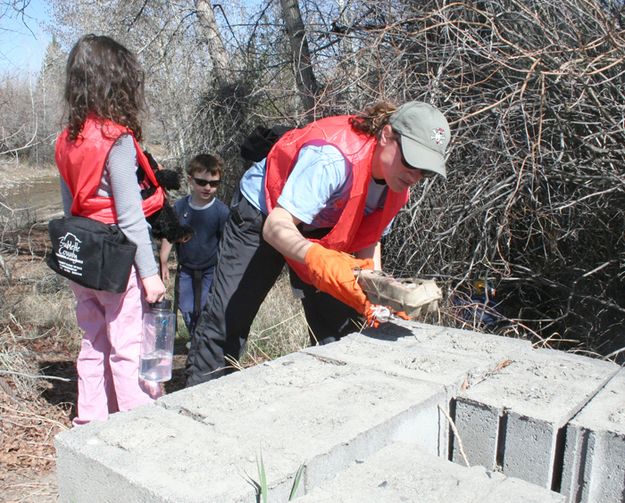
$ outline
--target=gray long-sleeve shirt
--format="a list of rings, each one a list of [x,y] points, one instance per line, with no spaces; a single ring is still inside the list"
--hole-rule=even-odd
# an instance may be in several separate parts
[[[158,267],[153,252],[149,229],[149,225],[145,219],[142,207],[142,200],[136,174],[137,165],[136,152],[131,135],[122,135],[115,143],[111,149],[104,169],[97,196],[112,197],[118,220],[118,226],[130,241],[137,245],[137,252],[135,258],[135,265],[141,279],[158,273]],[[70,216],[73,197],[65,182],[61,178],[61,192],[65,216]]]

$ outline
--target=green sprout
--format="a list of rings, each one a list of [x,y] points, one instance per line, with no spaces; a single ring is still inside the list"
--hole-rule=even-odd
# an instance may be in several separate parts
[[[268,503],[268,486],[266,472],[262,452],[260,452],[256,459],[257,460],[258,482],[250,478],[249,481],[255,488],[257,492],[258,503]],[[289,496],[288,501],[295,499],[303,473],[306,466],[302,463],[296,471]]]

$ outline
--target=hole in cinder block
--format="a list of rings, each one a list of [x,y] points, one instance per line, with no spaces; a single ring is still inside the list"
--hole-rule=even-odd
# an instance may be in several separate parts
[[[504,412],[499,418],[497,433],[496,460],[495,458],[496,467],[498,471],[503,471],[504,462],[505,456],[506,438],[507,432],[507,426],[508,418],[506,413]]]
[[[564,454],[566,442],[566,427],[559,429],[556,437],[556,441],[554,451],[553,468],[551,490],[555,492],[561,492],[562,474],[564,459]]]
[[[586,429],[582,429],[581,434],[581,440],[577,441],[582,443],[578,446],[577,458],[578,462],[574,476],[575,487],[574,491],[570,494],[570,503],[578,503],[582,501],[582,489],[586,483],[586,478],[587,462],[589,462],[589,449],[593,448],[589,446],[590,438],[590,431]],[[625,501],[625,494],[623,494],[623,501]]]
[[[454,433],[452,428],[448,424],[448,431],[447,429],[448,439],[448,445],[447,460],[453,462],[453,457],[455,437]],[[456,419],[456,401],[453,397],[449,403],[449,415],[454,423],[455,425]]]

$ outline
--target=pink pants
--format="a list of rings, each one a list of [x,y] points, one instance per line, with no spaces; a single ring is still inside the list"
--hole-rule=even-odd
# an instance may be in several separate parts
[[[77,361],[78,383],[78,393],[77,416],[73,421],[74,425],[86,424],[91,421],[105,421],[110,413],[129,410],[140,405],[149,403],[163,394],[158,383],[149,383],[138,379],[139,367],[140,345],[142,334],[142,319],[145,305],[141,283],[133,267],[126,292],[120,294],[90,289],[70,281],[70,285],[76,297],[76,313],[78,324],[84,331],[80,352]]]

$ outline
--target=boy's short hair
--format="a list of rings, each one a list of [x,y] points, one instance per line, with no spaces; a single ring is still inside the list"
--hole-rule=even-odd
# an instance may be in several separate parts
[[[222,169],[224,165],[224,162],[222,158],[216,155],[206,154],[199,154],[192,158],[189,162],[186,168],[186,172],[190,177],[198,173],[205,171],[209,172],[212,176],[218,175],[221,179],[222,175]]]

